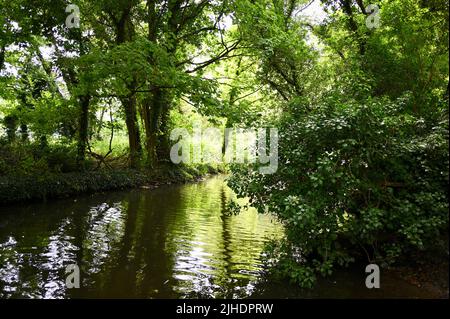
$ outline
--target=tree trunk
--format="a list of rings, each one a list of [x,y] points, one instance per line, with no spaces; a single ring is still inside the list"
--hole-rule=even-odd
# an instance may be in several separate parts
[[[352,7],[352,1],[348,0],[340,0],[341,7],[343,11],[348,17],[348,25],[349,29],[353,32],[356,40],[359,46],[359,52],[361,56],[365,55],[366,49],[366,45],[365,40],[361,39],[360,35],[359,34],[358,26],[354,18]]]
[[[143,112],[144,122],[146,134],[146,142],[147,160],[150,167],[155,167],[158,161],[157,154],[158,135],[159,129],[159,120],[161,112],[162,106],[161,99],[162,93],[160,88],[153,88],[151,96],[146,99],[143,106]]]
[[[134,92],[136,89],[136,80],[133,74],[133,81],[127,84],[127,88],[131,92],[129,96],[121,99],[122,106],[124,107],[126,124],[128,133],[130,158],[130,167],[135,169],[139,168],[142,150],[139,128],[137,117],[136,96]],[[132,41],[134,33],[134,27],[131,21],[131,13],[132,5],[129,3],[123,11],[120,19],[116,23],[117,34],[116,43],[118,45],[131,41]]]
[[[122,103],[124,107],[126,118],[126,124],[128,133],[130,154],[130,167],[135,169],[139,168],[142,149],[141,144],[139,129],[139,125],[137,120],[136,111],[136,96],[132,95],[127,98],[122,99]]]
[[[79,98],[80,108],[80,112],[78,128],[78,134],[77,157],[77,165],[79,169],[84,170],[85,168],[86,148],[87,144],[88,132],[88,120],[89,112],[90,96],[82,96]]]
[[[162,92],[160,99],[160,104],[162,105],[160,113],[160,123],[159,132],[161,133],[158,139],[158,144],[156,150],[158,162],[170,161],[170,143],[169,138],[170,134],[169,129],[170,102],[170,98],[167,94],[167,92]]]
[[[0,70],[1,72],[4,66],[5,59],[6,47],[4,46],[3,45],[0,49]]]

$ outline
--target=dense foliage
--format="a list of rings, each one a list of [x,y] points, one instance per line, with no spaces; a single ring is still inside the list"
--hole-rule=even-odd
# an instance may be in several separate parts
[[[284,117],[280,124],[283,129],[280,138],[280,167],[276,175],[259,175],[256,170],[250,174],[245,170],[231,179],[231,185],[241,196],[250,196],[252,204],[262,212],[267,210],[275,213],[286,225],[286,237],[292,245],[283,248],[293,255],[297,254],[308,261],[303,267],[289,268],[288,276],[308,286],[313,273],[330,274],[334,265],[345,265],[350,261],[363,257],[369,262],[390,263],[416,250],[430,249],[442,239],[448,225],[448,182],[449,178],[448,104],[444,104],[426,118],[412,115],[406,112],[411,102],[409,97],[403,97],[391,102],[386,99],[369,100],[364,104],[343,104],[332,101],[316,107],[312,112],[304,113],[304,105],[294,105],[294,113]],[[292,262],[288,257],[284,262],[285,267]]]
[[[273,244],[272,251],[278,260],[277,272],[305,286],[311,286],[317,274],[329,275],[337,265],[345,265],[359,257],[382,264],[391,263],[418,251],[429,251],[448,237],[448,119],[449,71],[448,50],[449,4],[447,0],[224,0],[220,1],[198,0],[73,0],[0,0],[0,198],[0,202],[125,187],[138,185],[162,166],[177,173],[169,158],[170,130],[177,127],[192,129],[193,125],[228,127],[276,127],[279,131],[279,166],[276,174],[260,175],[257,165],[234,165],[229,183],[239,196],[248,198],[259,211],[275,213],[286,227],[286,242]],[[80,10],[80,27],[67,27],[67,6],[73,2]],[[208,171],[208,167],[192,165],[181,171],[191,175]]]
[[[366,11],[365,1],[322,1],[330,16],[317,26],[308,25],[323,46],[320,60],[314,59],[314,47],[309,49],[309,55],[291,56],[281,61],[275,57],[289,42],[275,40],[284,34],[277,31],[268,42],[278,44],[264,53],[268,60],[261,60],[261,69],[270,69],[284,85],[274,85],[284,102],[282,116],[273,118],[271,123],[280,128],[279,170],[275,175],[260,175],[256,167],[235,166],[229,183],[240,196],[250,198],[250,203],[262,212],[273,211],[286,226],[286,243],[273,243],[270,250],[279,264],[274,273],[287,277],[303,286],[312,286],[318,274],[329,275],[336,266],[344,266],[358,259],[385,265],[409,258],[418,251],[430,251],[446,242],[448,237],[448,171],[449,159],[448,146],[448,3],[441,1],[378,1],[380,8],[380,26],[371,30],[365,25],[370,13]],[[298,28],[298,20],[291,17],[292,26],[283,33]],[[254,31],[260,26],[248,25]],[[297,69],[307,64],[309,68]]]

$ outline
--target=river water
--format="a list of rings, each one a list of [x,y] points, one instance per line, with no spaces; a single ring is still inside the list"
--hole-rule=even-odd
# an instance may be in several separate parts
[[[381,289],[366,289],[364,267],[356,267],[340,272],[329,278],[320,280],[313,290],[304,290],[288,283],[272,280],[266,275],[263,254],[265,244],[272,239],[282,239],[283,227],[269,215],[258,215],[254,209],[245,210],[238,215],[230,215],[227,205],[234,195],[227,186],[223,176],[217,176],[200,183],[162,187],[152,190],[142,189],[80,197],[35,204],[0,207],[0,298],[245,298],[249,297],[266,298],[311,298],[430,297],[426,292],[390,275],[381,275]],[[66,288],[66,267],[73,264],[80,268],[80,288]]]

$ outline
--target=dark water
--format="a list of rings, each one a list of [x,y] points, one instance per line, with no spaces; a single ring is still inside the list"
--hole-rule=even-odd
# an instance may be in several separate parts
[[[137,190],[96,195],[41,204],[0,208],[0,298],[96,298],[100,297],[125,298],[243,298],[247,297],[302,298],[395,297],[428,297],[427,293],[398,279],[382,275],[382,289],[370,290],[364,286],[364,268],[359,267],[340,273],[329,279],[320,281],[315,289],[306,291],[289,284],[268,279],[265,274],[262,253],[266,241],[275,238],[281,238],[283,231],[282,226],[267,215],[259,215],[253,210],[244,211],[239,216],[231,216],[227,210],[227,204],[233,195],[222,177],[215,177],[201,183],[177,186],[167,186],[154,190]],[[66,265],[78,264],[81,274],[81,287],[77,289],[66,289]]]

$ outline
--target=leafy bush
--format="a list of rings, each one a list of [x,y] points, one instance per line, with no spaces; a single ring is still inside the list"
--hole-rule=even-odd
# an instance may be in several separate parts
[[[155,187],[162,184],[181,183],[194,181],[205,173],[189,170],[184,166],[176,167],[170,166],[156,169],[150,172],[128,169],[101,170],[65,173],[48,171],[44,173],[7,175],[0,175],[0,205],[9,203],[33,200],[44,200],[52,198],[59,198],[83,194],[92,193],[131,188],[147,185]]]
[[[284,117],[280,123],[279,168],[277,174],[261,176],[255,168],[250,170],[234,167],[234,174],[228,183],[241,196],[248,196],[252,204],[261,212],[268,210],[276,214],[285,225],[288,242],[278,255],[280,262],[279,269],[292,279],[304,286],[310,286],[314,273],[328,275],[336,265],[345,265],[357,258],[366,257],[370,262],[389,263],[418,250],[423,250],[435,245],[448,226],[448,184],[449,178],[448,104],[428,108],[432,112],[422,117],[407,113],[411,109],[408,96],[392,102],[384,99],[369,100],[364,104],[325,103],[307,114],[301,111],[306,108],[302,105],[296,105],[290,114]]]
[[[36,142],[23,144],[15,143],[9,143],[4,140],[0,142],[0,175],[40,175],[49,173],[68,172],[72,172],[77,170],[76,159],[76,148],[72,145],[65,145],[57,144],[49,145]],[[93,166],[93,163],[88,162],[86,166]]]
[[[133,187],[141,185],[150,179],[146,176],[138,171],[110,171],[78,172],[59,174],[49,173],[41,175],[15,176],[0,176],[0,204],[9,203],[19,201],[45,199],[73,195]]]

